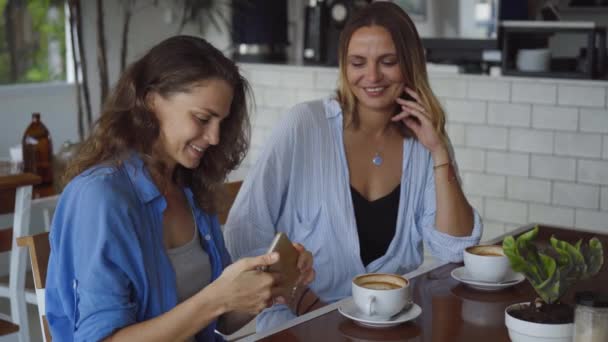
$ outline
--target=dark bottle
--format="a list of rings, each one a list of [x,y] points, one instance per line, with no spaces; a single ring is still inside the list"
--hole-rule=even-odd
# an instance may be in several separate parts
[[[52,144],[50,135],[48,130],[40,119],[40,113],[33,113],[31,123],[27,128],[23,136],[22,142],[23,158],[23,166],[24,172],[29,172],[37,174],[42,178],[42,183],[51,184],[53,180],[52,163]]]

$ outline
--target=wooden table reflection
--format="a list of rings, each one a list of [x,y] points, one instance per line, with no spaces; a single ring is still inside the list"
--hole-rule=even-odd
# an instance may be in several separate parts
[[[454,341],[489,341],[496,342],[509,341],[507,330],[504,323],[504,309],[514,303],[529,301],[537,296],[527,281],[497,292],[484,292],[466,287],[451,277],[450,272],[463,264],[447,264],[428,272],[424,273],[411,279],[414,291],[414,301],[422,307],[422,313],[416,320],[388,329],[373,329],[360,327],[341,315],[337,309],[261,339],[263,341],[279,341],[283,342],[300,341],[427,341],[435,342]],[[555,234],[557,238],[573,243],[582,238],[586,240],[595,235],[602,241],[605,251],[608,247],[608,233],[592,233],[548,226],[541,226],[538,240],[547,245],[551,235]],[[608,283],[608,264],[605,263],[597,276],[580,282],[564,296],[563,301],[572,304],[575,292],[583,290],[605,290]],[[529,230],[531,225],[519,229],[517,233]]]

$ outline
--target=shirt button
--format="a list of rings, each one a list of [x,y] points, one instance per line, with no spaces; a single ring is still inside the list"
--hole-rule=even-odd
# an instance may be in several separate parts
[[[208,233],[206,236],[205,234],[205,238],[207,241],[211,240],[211,237]]]
[[[73,289],[76,289],[77,287],[77,281],[75,280],[73,280]]]

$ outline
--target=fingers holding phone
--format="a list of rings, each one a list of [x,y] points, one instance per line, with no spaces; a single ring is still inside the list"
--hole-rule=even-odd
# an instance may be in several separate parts
[[[281,274],[274,272],[264,272],[259,270],[264,267],[270,267],[280,261],[280,255],[276,252],[262,255],[255,257],[241,259],[226,268],[219,278],[213,283],[216,287],[226,305],[227,311],[237,311],[257,314],[266,308],[274,304],[274,298],[281,296],[281,290],[278,286],[281,279]]]
[[[297,263],[298,270],[300,271],[300,275],[297,281],[296,286],[308,286],[315,278],[316,274],[313,268],[313,257],[312,253],[306,250],[304,246],[298,243],[293,243],[294,248],[299,252]]]

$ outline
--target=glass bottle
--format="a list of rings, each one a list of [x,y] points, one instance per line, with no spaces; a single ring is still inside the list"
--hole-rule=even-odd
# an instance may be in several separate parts
[[[597,292],[585,291],[576,293],[575,297],[576,303],[574,323],[574,331],[573,342],[604,342],[608,341],[608,292],[601,293]]]
[[[52,158],[53,158],[51,137],[48,130],[40,119],[40,113],[32,113],[32,121],[25,131],[22,139],[23,161],[23,168],[24,172],[30,172],[39,175],[42,179],[42,184],[49,184],[53,181]]]

